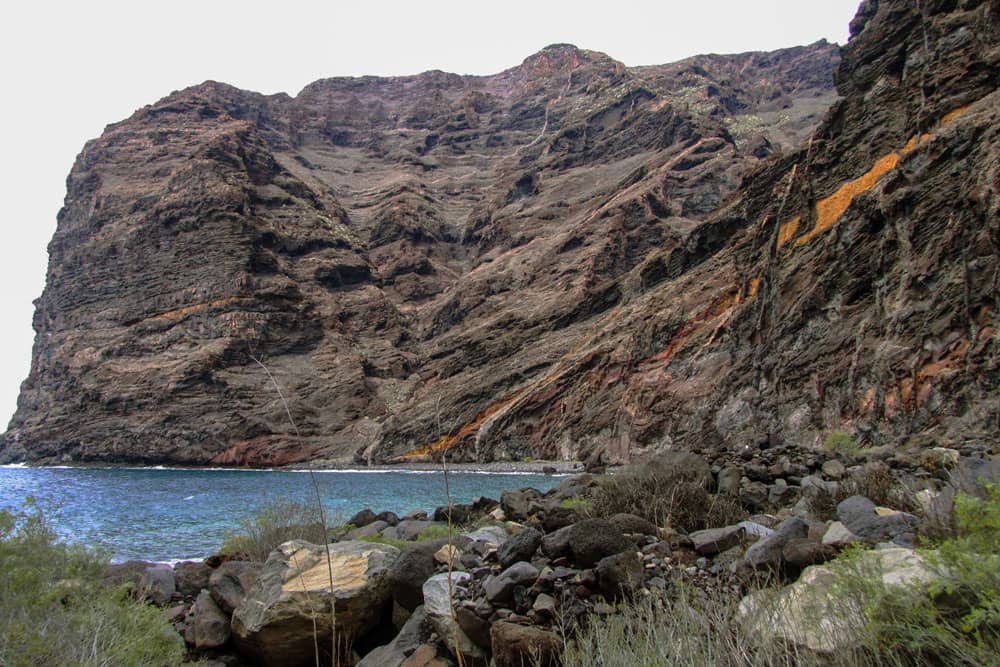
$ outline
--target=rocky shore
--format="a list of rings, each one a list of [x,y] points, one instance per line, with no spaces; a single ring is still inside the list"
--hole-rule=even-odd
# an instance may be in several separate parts
[[[956,490],[1000,477],[1000,465],[994,452],[934,448],[915,455],[874,451],[819,451],[809,457],[794,457],[777,447],[720,455],[676,453],[656,463],[601,476],[585,473],[568,476],[546,493],[528,488],[504,492],[498,501],[480,497],[471,503],[399,515],[366,508],[332,531],[327,545],[295,540],[279,544],[262,563],[235,552],[169,566],[135,561],[111,566],[109,579],[135,582],[135,590],[158,606],[187,642],[190,661],[206,666],[315,664],[317,650],[327,662],[335,650],[339,663],[363,667],[453,665],[484,665],[560,664],[565,644],[590,624],[618,613],[620,603],[652,602],[663,606],[682,589],[740,597],[740,612],[763,642],[785,641],[818,658],[849,650],[858,642],[858,632],[807,624],[805,608],[829,596],[830,583],[823,565],[849,546],[863,546],[867,563],[896,585],[926,585],[935,576],[917,548],[950,513]],[[633,512],[613,511],[630,502],[630,493],[641,500]],[[776,587],[766,596],[758,592],[762,581]],[[646,493],[652,481],[660,491]]]

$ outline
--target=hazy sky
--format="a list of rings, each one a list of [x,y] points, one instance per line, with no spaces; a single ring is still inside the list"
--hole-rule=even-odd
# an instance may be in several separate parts
[[[666,63],[699,53],[768,50],[826,39],[843,44],[859,0],[716,0],[588,3],[509,0],[487,3],[426,0],[422,2],[338,2],[191,0],[144,2],[13,0],[0,7],[0,202],[4,233],[0,249],[0,430],[15,410],[17,391],[30,366],[32,302],[43,291],[48,243],[65,193],[65,178],[84,142],[101,134],[103,127],[176,90],[211,79],[266,93],[284,91],[294,95],[309,82],[328,76],[412,74],[431,69],[486,75],[511,67],[548,44],[564,42],[603,52],[629,65]]]

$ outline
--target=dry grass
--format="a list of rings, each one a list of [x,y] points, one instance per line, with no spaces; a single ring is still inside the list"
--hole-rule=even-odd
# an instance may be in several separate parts
[[[645,465],[625,469],[604,479],[595,491],[592,501],[592,516],[605,517],[620,513],[634,514],[661,526],[668,525],[683,532],[727,525],[743,520],[745,513],[735,501],[724,496],[710,493],[704,488],[692,470],[668,467],[655,461]]]

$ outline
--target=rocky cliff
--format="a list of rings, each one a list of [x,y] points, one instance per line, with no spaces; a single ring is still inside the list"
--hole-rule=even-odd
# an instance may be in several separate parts
[[[814,446],[833,430],[852,431],[873,444],[992,438],[1000,430],[997,385],[998,229],[998,2],[864,2],[852,26],[852,38],[843,51],[824,43],[772,53],[698,57],[666,66],[628,68],[602,54],[556,44],[495,77],[472,77],[433,72],[402,78],[327,79],[307,86],[297,97],[257,95],[212,82],[178,92],[113,126],[84,148],[69,178],[67,199],[52,241],[46,290],[37,303],[35,356],[14,419],[0,443],[0,460],[169,462],[186,464],[275,465],[311,459],[406,462],[441,453],[467,460],[553,458],[622,461],[672,448],[765,446],[777,442]]]

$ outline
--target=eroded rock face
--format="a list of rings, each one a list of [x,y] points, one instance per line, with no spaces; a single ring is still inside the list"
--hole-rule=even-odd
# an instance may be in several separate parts
[[[325,651],[331,644],[331,603],[336,605],[336,631],[341,641],[348,642],[373,628],[381,618],[390,597],[387,574],[399,551],[393,546],[363,542],[340,542],[325,546],[293,541],[284,544],[270,555],[253,586],[232,614],[232,634],[237,647],[242,654],[266,664],[312,664],[315,658],[314,641]]]
[[[737,120],[766,111],[760,100],[779,90],[785,115],[762,120],[760,130],[774,146],[806,130],[833,93],[830,74],[838,56],[835,45],[819,44],[770,54],[714,58],[704,63],[633,70],[599,53],[556,44],[498,75],[472,78],[435,72],[401,78],[326,79],[306,87],[297,97],[257,95],[212,81],[174,94],[113,125],[86,146],[68,179],[67,199],[52,243],[46,291],[38,302],[33,370],[23,386],[19,410],[0,446],[0,460],[130,461],[238,465],[280,465],[313,458],[381,460],[419,452],[442,437],[456,435],[466,459],[549,455],[570,430],[546,417],[548,435],[528,438],[524,425],[500,423],[519,391],[544,379],[596,321],[632,295],[683,269],[682,264],[645,261],[652,250],[673,249],[738,185],[741,174],[760,160],[729,132]],[[260,360],[281,385],[301,436],[296,436]]]
[[[974,440],[997,437],[997,277],[1000,273],[998,18],[994,2],[925,3],[865,2],[836,73],[838,100],[827,110],[836,48],[823,44],[768,54],[698,58],[670,66],[630,69],[604,55],[558,44],[491,78],[432,73],[403,78],[329,79],[310,85],[295,98],[256,95],[211,82],[180,92],[115,125],[85,148],[71,174],[51,253],[47,287],[38,304],[33,365],[10,428],[0,443],[0,460],[97,460],[274,465],[312,458],[407,462],[448,450],[452,460],[556,458],[616,463],[687,447],[757,448],[785,443],[810,447],[837,429],[880,443]],[[290,426],[266,370],[281,383],[300,436]]]

